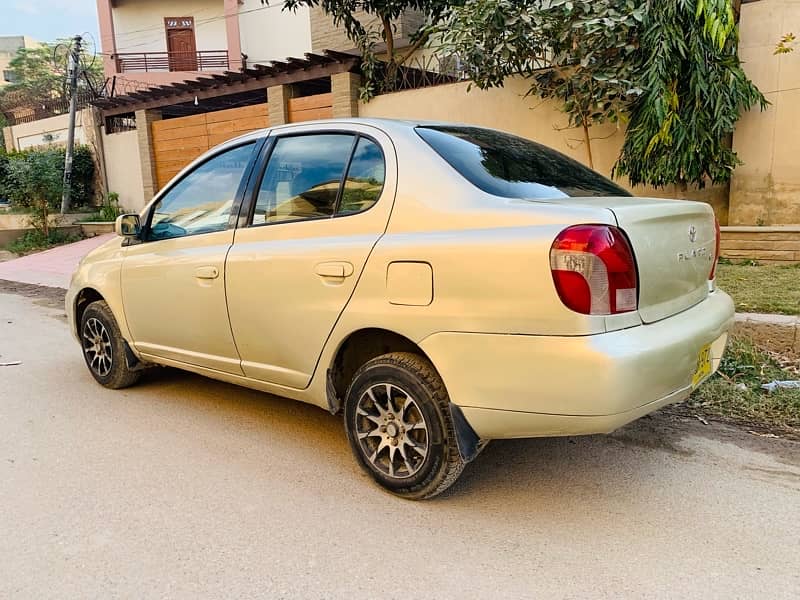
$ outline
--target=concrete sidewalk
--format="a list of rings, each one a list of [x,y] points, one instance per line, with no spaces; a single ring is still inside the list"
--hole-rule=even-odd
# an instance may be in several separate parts
[[[37,285],[62,288],[66,289],[69,285],[70,279],[80,260],[90,251],[115,237],[115,234],[107,234],[60,246],[41,252],[0,263],[0,279]]]

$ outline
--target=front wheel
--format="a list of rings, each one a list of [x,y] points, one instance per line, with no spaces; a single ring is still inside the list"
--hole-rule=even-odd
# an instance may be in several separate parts
[[[413,353],[398,352],[383,355],[369,361],[358,370],[347,392],[345,403],[345,427],[352,450],[362,467],[382,486],[396,495],[410,499],[425,499],[438,495],[454,483],[462,471],[465,464],[458,450],[454,427],[449,408],[449,399],[442,380],[428,360]]]
[[[102,385],[111,389],[119,389],[131,386],[139,380],[141,372],[129,370],[125,356],[124,341],[112,312],[106,302],[101,300],[90,303],[82,314],[80,329],[80,339],[86,364],[95,380]]]

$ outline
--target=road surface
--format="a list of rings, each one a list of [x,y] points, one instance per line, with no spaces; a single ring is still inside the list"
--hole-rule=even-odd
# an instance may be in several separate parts
[[[22,365],[0,367],[0,598],[582,598],[591,597],[796,598],[800,589],[800,444],[661,414],[641,421],[608,437],[493,442],[447,495],[422,503],[403,501],[381,491],[361,472],[350,455],[339,418],[312,407],[170,370],[151,372],[140,386],[119,392],[104,390],[90,378],[60,310],[45,300],[0,293],[0,362],[22,361]]]

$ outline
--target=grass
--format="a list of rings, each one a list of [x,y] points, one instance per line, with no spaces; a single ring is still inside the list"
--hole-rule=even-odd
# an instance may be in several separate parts
[[[749,312],[772,313],[791,315],[800,315],[800,265],[755,265],[751,263],[738,263],[720,262],[717,271],[717,285],[732,296],[738,312]]]
[[[718,373],[694,392],[687,402],[687,407],[695,412],[723,417],[737,421],[791,430],[800,433],[800,389],[778,389],[771,393],[761,389],[761,385],[776,380],[799,380],[800,376],[797,369],[782,367],[766,353],[755,346],[745,338],[733,337],[730,343]]]
[[[19,255],[23,255],[44,250],[60,245],[77,241],[83,238],[74,234],[69,234],[56,230],[51,230],[49,236],[45,236],[41,231],[35,230],[27,232],[21,237],[6,246],[6,250]]]
[[[87,216],[83,217],[76,221],[76,223],[85,223],[106,222],[110,220],[98,212],[96,213],[88,214]]]

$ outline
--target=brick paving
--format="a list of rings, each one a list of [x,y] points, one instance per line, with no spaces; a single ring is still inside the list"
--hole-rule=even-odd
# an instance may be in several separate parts
[[[0,263],[0,279],[48,287],[65,288],[69,286],[70,279],[80,260],[90,251],[113,238],[115,234],[107,234],[60,246],[41,252]]]

